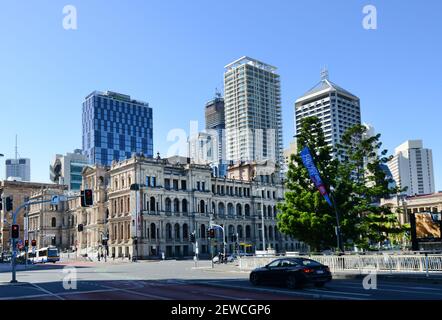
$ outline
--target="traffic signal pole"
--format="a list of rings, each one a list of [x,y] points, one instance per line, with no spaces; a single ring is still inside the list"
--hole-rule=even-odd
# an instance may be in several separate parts
[[[13,223],[11,224],[13,225],[17,224],[17,218],[18,214],[22,209],[27,207],[31,205],[47,203],[50,203],[54,200],[49,200],[29,201],[24,203],[15,209],[12,216]],[[16,257],[17,253],[16,246],[16,238],[12,238],[12,262],[11,260],[12,268],[12,279],[9,283],[17,283],[16,276]],[[74,199],[79,197],[81,196],[73,196],[71,197],[66,197],[67,201],[68,200]]]

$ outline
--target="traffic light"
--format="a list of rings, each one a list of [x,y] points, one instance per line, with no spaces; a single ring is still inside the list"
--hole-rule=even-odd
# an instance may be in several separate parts
[[[210,238],[215,238],[215,229],[211,228],[210,230],[209,228],[210,234]]]
[[[8,212],[13,210],[13,201],[12,197],[6,197],[5,202],[5,211]]]
[[[29,240],[25,240],[25,247],[29,247]]]
[[[81,206],[84,207],[92,206],[93,204],[93,193],[91,189],[81,190]]]
[[[189,240],[191,243],[195,243],[196,241],[195,234],[193,233],[192,232],[189,236]]]
[[[35,239],[34,239],[30,241],[32,242],[31,243],[32,247],[36,247],[37,244]]]
[[[18,239],[19,237],[19,225],[15,224],[13,224],[11,230],[11,238],[14,239]]]
[[[83,230],[83,224],[79,224],[78,227],[78,232],[82,232]]]

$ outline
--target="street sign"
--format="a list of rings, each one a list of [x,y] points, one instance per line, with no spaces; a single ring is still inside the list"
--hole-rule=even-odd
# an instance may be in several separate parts
[[[52,196],[51,200],[51,204],[54,205],[59,205],[60,202],[64,202],[67,201],[67,197],[63,195],[55,195],[53,196]]]

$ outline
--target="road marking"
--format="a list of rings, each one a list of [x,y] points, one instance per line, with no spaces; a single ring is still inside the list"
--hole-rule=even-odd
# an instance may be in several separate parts
[[[202,293],[208,296],[212,296],[214,297],[221,298],[229,300],[251,300],[253,299],[247,298],[241,298],[229,296],[216,294],[206,293]],[[201,293],[200,291],[199,293]]]
[[[367,300],[367,298],[360,298],[354,297],[340,296],[324,294],[320,294],[310,293],[303,291],[298,292],[282,290],[274,289],[270,289],[254,287],[248,287],[232,285],[221,284],[212,282],[195,282],[200,284],[205,285],[220,287],[232,288],[253,291],[258,291],[274,293],[276,292],[281,293],[288,295],[299,296],[312,296],[319,299],[319,298],[323,297],[335,299],[361,300]]]
[[[367,296],[371,296],[371,294],[353,293],[353,292],[335,291],[324,289],[325,290],[317,289],[304,289],[304,291],[313,292],[321,292],[332,293],[339,294],[350,295]]]
[[[34,283],[31,283],[31,285],[32,285],[38,289],[48,294],[49,295],[53,296],[60,300],[64,300],[65,299],[60,296],[56,294],[51,292],[51,291],[45,289],[38,285]]]

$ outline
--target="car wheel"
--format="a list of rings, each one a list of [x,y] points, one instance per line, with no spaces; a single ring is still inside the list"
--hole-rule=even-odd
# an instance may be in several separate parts
[[[295,289],[300,288],[300,286],[299,282],[296,277],[297,276],[291,275],[287,278],[287,279],[286,283],[288,288],[291,289]]]
[[[325,282],[317,282],[313,285],[315,285],[315,287],[320,287],[320,288],[325,286]]]
[[[256,286],[260,284],[259,276],[255,273],[252,273],[250,277],[250,282],[251,280],[252,285]]]

